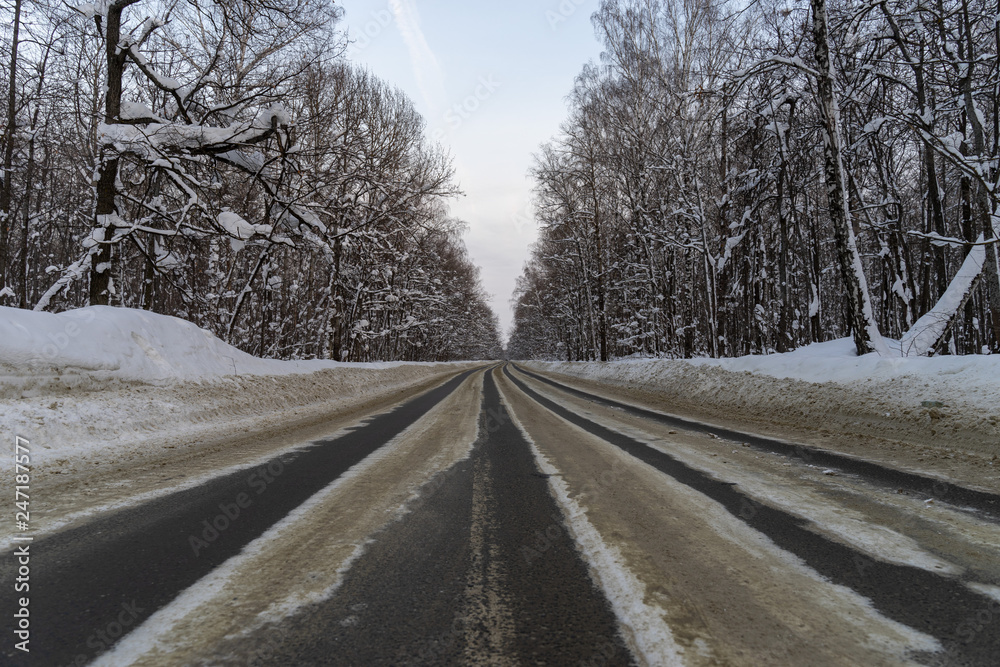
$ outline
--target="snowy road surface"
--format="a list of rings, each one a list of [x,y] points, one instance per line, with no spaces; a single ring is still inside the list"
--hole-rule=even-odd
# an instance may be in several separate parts
[[[390,410],[381,408],[306,446],[292,445],[249,460],[247,451],[216,451],[218,474],[132,502],[134,482],[150,472],[122,467],[84,492],[102,498],[106,509],[81,515],[31,544],[31,655],[24,656],[5,643],[0,663],[16,665],[357,665],[396,664],[749,665],[995,665],[1000,655],[1000,499],[988,489],[900,470],[834,452],[720,429],[666,415],[670,406],[642,405],[566,386],[514,364],[458,373],[429,390],[405,396]],[[51,526],[72,515],[81,491],[51,499]],[[12,591],[17,574],[9,552],[0,570],[4,591]]]

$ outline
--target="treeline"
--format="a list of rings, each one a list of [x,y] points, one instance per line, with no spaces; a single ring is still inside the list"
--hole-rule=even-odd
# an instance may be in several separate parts
[[[1000,341],[1000,286],[997,269],[998,205],[1000,194],[1000,34],[995,3],[967,0],[796,3],[778,1],[735,3],[712,0],[605,0],[592,19],[604,48],[600,63],[586,66],[578,78],[562,133],[541,150],[534,169],[540,237],[514,293],[515,324],[510,343],[510,356],[587,360],[630,356],[726,356],[787,351],[809,343],[854,335],[859,352],[920,354],[997,352]]]
[[[4,175],[0,197],[0,306],[60,310],[91,304],[135,307],[189,319],[252,354],[283,358],[328,358],[347,361],[497,358],[501,344],[497,321],[461,239],[464,224],[447,216],[446,200],[458,194],[449,157],[425,137],[425,123],[402,93],[346,61],[344,35],[337,30],[340,9],[318,0],[183,1],[111,0],[74,7],[58,2],[7,0],[4,28],[9,59],[1,85],[7,99],[2,151]]]

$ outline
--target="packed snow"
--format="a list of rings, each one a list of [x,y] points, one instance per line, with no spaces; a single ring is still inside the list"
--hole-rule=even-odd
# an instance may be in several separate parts
[[[710,420],[722,420],[864,437],[871,436],[918,443],[943,450],[954,448],[1000,457],[1000,355],[900,357],[898,342],[885,339],[891,354],[857,356],[852,338],[811,345],[786,354],[758,355],[727,359],[656,360],[628,359],[603,364],[582,362],[532,362],[530,367],[615,387],[667,406],[666,410]]]
[[[1000,407],[1000,356],[968,355],[964,356],[908,357],[872,354],[857,356],[853,339],[847,338],[811,345],[786,354],[756,355],[722,360],[696,359],[689,362],[694,365],[710,366],[733,372],[749,372],[777,378],[797,379],[813,383],[836,383],[881,382],[911,380],[916,387],[928,382],[932,391],[941,399],[955,400],[995,411]],[[900,343],[886,339],[887,344],[895,353]]]
[[[162,445],[165,441],[274,423],[301,409],[330,410],[345,402],[362,401],[408,386],[448,370],[444,365],[396,363],[362,364],[327,361],[282,361],[257,358],[230,346],[211,333],[181,319],[133,309],[92,307],[55,314],[0,307],[0,419],[7,430],[33,442],[33,464],[71,468],[87,457],[131,456]],[[5,459],[0,468],[10,467],[13,461]]]
[[[329,361],[290,362],[256,358],[225,343],[209,332],[181,319],[138,310],[106,307],[91,307],[57,314],[34,312],[10,308],[0,308],[0,384],[8,389],[13,385],[36,384],[43,378],[58,378],[71,385],[83,380],[111,380],[160,384],[167,382],[215,379],[227,376],[266,376],[313,372],[327,368],[340,368],[346,365]],[[388,364],[375,365],[384,369]]]
[[[583,557],[589,565],[592,575],[597,578],[616,616],[627,629],[627,636],[632,649],[642,657],[645,664],[668,667],[685,664],[684,651],[659,609],[649,603],[647,588],[625,564],[627,560],[618,547],[605,541],[588,518],[586,512],[572,495],[566,482],[561,479],[560,471],[539,448],[511,408],[505,396],[501,400],[524,439],[528,442],[537,466],[548,479],[549,489],[562,510],[564,519]]]

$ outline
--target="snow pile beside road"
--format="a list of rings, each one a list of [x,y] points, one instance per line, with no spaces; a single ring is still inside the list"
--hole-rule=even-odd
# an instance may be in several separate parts
[[[848,338],[808,346],[787,354],[758,355],[729,359],[695,359],[689,364],[714,367],[733,372],[748,372],[815,383],[830,382],[844,384],[863,382],[881,382],[910,379],[916,384],[911,389],[918,392],[921,382],[929,391],[922,394],[937,396],[936,400],[948,399],[994,411],[1000,408],[1000,355],[994,356],[882,357],[876,354],[860,356],[856,354],[853,339]],[[892,347],[894,341],[885,340]]]
[[[236,375],[285,375],[345,366],[328,361],[290,362],[260,359],[247,354],[223,342],[211,333],[183,320],[139,310],[104,307],[92,307],[56,314],[35,312],[3,307],[0,311],[0,383],[8,387],[17,385],[29,390],[47,379],[62,377],[70,382],[105,381],[111,380],[160,384],[181,380],[204,380]]]
[[[0,421],[8,435],[28,438],[33,444],[33,464],[69,472],[87,460],[114,461],[175,445],[186,440],[213,438],[310,419],[359,406],[455,372],[457,366],[444,364],[348,364],[325,361],[291,362],[261,359],[248,355],[185,320],[135,310],[93,307],[54,315],[0,307]],[[11,467],[13,458],[0,462],[0,469]]]
[[[944,451],[963,450],[990,456],[1000,454],[1000,356],[936,357],[902,357],[856,356],[851,340],[841,340],[809,346],[791,353],[716,360],[625,360],[604,364],[571,362],[531,363],[531,367],[583,380],[594,385],[611,385],[662,410],[755,429],[766,427],[863,438],[872,437],[917,443]]]

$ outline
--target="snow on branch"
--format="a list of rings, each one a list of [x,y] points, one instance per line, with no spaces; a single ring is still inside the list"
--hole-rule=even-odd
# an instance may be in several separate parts
[[[1000,239],[995,238],[984,240],[982,236],[976,241],[972,242],[953,237],[948,237],[932,232],[927,233],[915,231],[911,231],[906,234],[912,237],[925,239],[930,241],[932,245],[939,247],[960,247],[969,248],[981,246],[988,246],[1000,243]]]
[[[62,275],[57,282],[52,285],[42,296],[36,304],[33,310],[37,312],[44,311],[50,304],[53,298],[58,295],[61,291],[66,290],[76,281],[84,277],[88,270],[91,256],[89,248],[80,258],[64,271]]]
[[[229,235],[238,240],[243,241],[248,240],[257,234],[267,236],[271,234],[274,229],[269,225],[257,225],[250,223],[239,215],[230,211],[226,210],[217,215],[218,223]]]
[[[124,124],[142,124],[159,123],[166,124],[170,122],[166,119],[156,114],[143,104],[139,103],[126,101],[122,103],[121,107],[120,118]]]
[[[230,152],[236,148],[263,142],[276,133],[279,128],[289,125],[288,113],[277,104],[266,110],[251,123],[235,123],[225,127],[156,122],[141,127],[125,124],[99,124],[98,130],[102,144],[112,146],[120,153],[129,153],[150,161],[158,159],[162,153],[177,152],[195,155],[210,155]]]

